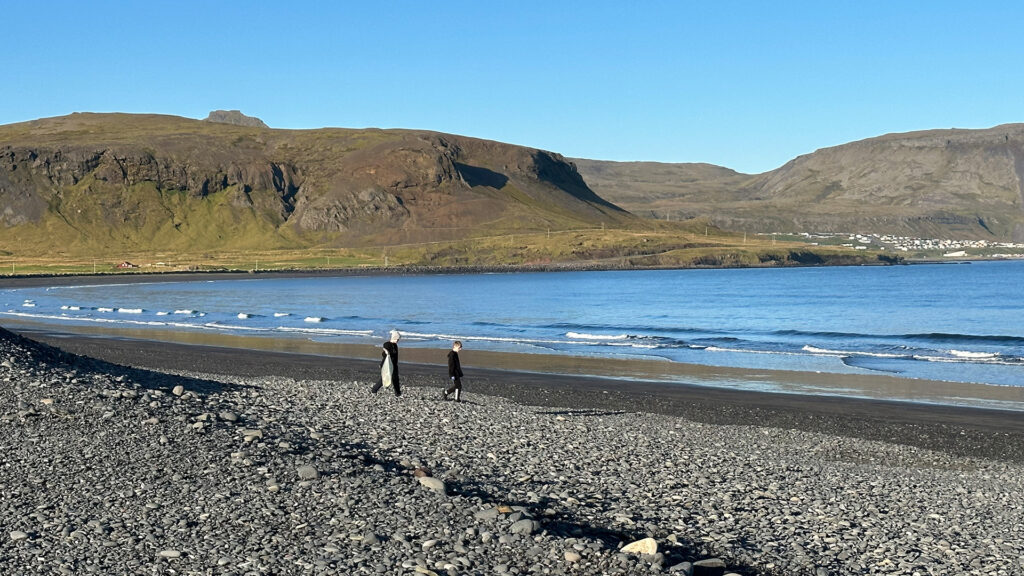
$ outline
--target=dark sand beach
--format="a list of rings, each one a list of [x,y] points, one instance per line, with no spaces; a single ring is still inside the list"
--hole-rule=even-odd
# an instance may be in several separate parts
[[[1024,463],[1024,412],[810,394],[764,392],[687,384],[473,367],[467,364],[467,391],[468,395],[501,396],[525,405],[615,411],[638,412],[676,416],[702,423],[774,427],[915,446],[955,454]],[[177,343],[94,335],[84,336],[32,330],[25,335],[71,352],[126,366],[250,377],[278,376],[304,380],[326,380],[347,381],[372,379],[377,369],[373,347],[351,347],[347,350],[367,353],[361,358]],[[444,376],[442,365],[404,361],[401,368],[407,386],[441,387]],[[793,378],[821,380],[849,377],[843,375],[790,373]],[[422,360],[435,351],[406,348],[403,356]],[[519,362],[528,367],[531,358],[520,355],[500,355],[507,365]]]

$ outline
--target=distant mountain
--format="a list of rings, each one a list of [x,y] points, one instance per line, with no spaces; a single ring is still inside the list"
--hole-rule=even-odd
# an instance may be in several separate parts
[[[0,126],[0,252],[39,253],[115,253],[119,250],[177,250],[266,249],[320,245],[357,246],[445,240],[516,231],[629,225],[639,220],[593,193],[573,166],[557,153],[426,131],[365,129],[273,130],[263,126],[238,126],[240,114],[212,115],[208,122],[171,116],[85,113]]]
[[[891,233],[925,237],[982,238],[1024,241],[1024,124],[1010,124],[984,130],[937,130],[888,135],[824,149],[794,159],[778,169],[759,175],[743,175],[724,168],[700,164],[623,163],[575,160],[583,177],[599,195],[639,215],[675,218],[708,217],[713,223],[728,229],[754,231],[819,231]]]

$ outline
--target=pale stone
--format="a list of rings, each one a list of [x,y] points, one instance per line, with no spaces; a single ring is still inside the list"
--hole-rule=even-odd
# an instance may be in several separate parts
[[[163,550],[158,553],[159,556],[165,558],[177,558],[181,557],[181,552],[177,550],[169,549],[167,550]]]
[[[420,484],[429,489],[442,493],[446,493],[446,485],[442,480],[432,477],[425,476],[418,478]]]
[[[630,543],[622,548],[622,552],[640,555],[652,555],[657,553],[658,546],[656,540],[653,538],[646,538]]]
[[[319,471],[314,467],[310,465],[304,465],[297,468],[298,477],[302,480],[311,480],[318,479],[320,476]]]

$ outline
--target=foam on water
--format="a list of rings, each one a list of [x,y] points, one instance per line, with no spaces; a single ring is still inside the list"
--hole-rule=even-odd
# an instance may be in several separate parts
[[[368,337],[373,335],[373,330],[353,330],[326,328],[309,328],[289,327],[279,326],[274,329],[275,331],[308,334],[342,336],[340,335],[363,336]]]
[[[572,339],[585,340],[624,340],[632,337],[628,334],[610,335],[593,334],[572,332],[570,331],[565,334],[565,336]]]
[[[880,358],[909,358],[909,355],[902,354],[858,351],[849,351],[826,349],[814,347],[815,346],[806,345],[801,349],[807,352],[813,354],[836,356],[862,356]]]
[[[995,358],[999,356],[999,353],[978,352],[954,350],[949,350],[950,354],[957,357],[971,359],[984,359]]]

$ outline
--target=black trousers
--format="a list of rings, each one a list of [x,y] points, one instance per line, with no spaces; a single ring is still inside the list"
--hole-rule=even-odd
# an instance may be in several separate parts
[[[400,396],[400,382],[399,378],[397,374],[395,374],[392,379],[392,388],[394,392],[395,396]],[[382,381],[379,377],[377,381],[371,390],[371,393],[377,393],[383,385]]]
[[[446,395],[453,393],[456,393],[456,399],[461,399],[462,383],[460,378],[452,378],[452,384],[445,392]]]

